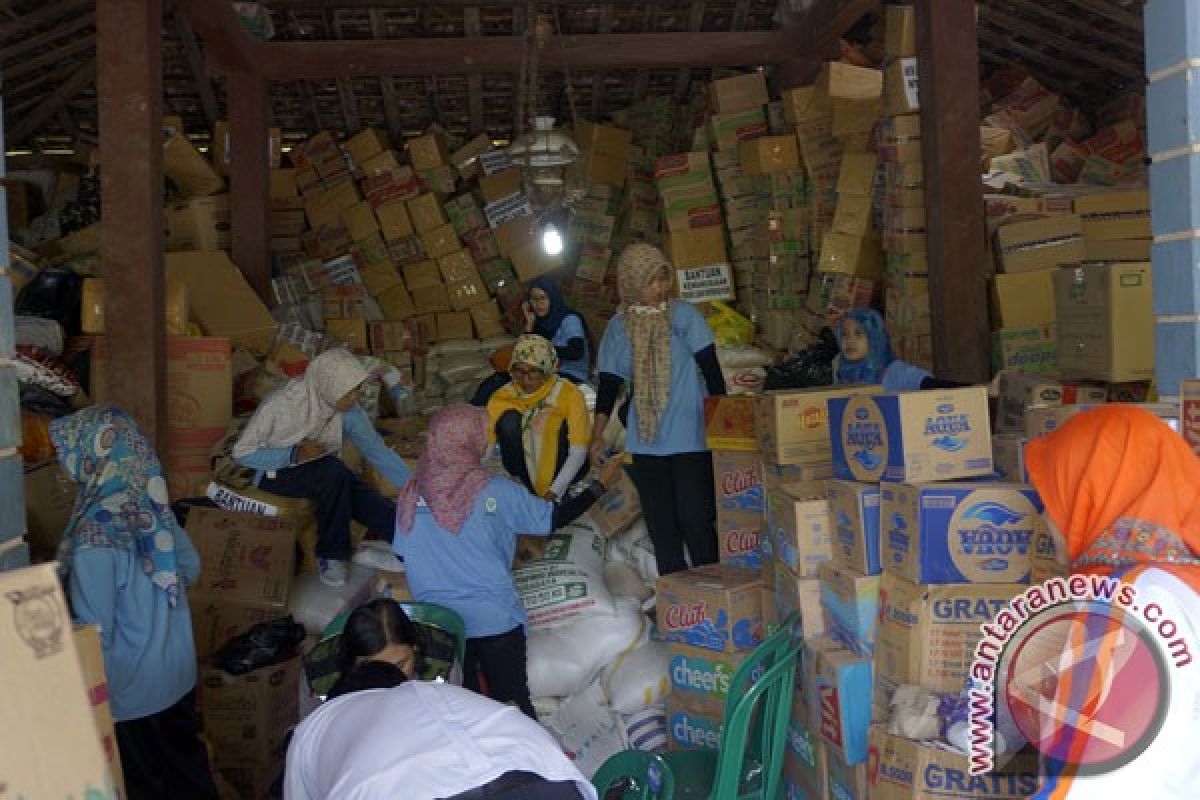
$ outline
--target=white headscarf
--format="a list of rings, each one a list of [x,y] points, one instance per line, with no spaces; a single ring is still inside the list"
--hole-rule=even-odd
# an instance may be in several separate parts
[[[294,447],[307,439],[327,445],[327,452],[338,452],[342,443],[341,414],[333,408],[340,399],[366,381],[368,374],[356,357],[347,351],[338,349],[325,352],[311,361],[303,376],[292,380],[265,400],[246,427],[233,451],[234,459],[242,458],[260,449]]]

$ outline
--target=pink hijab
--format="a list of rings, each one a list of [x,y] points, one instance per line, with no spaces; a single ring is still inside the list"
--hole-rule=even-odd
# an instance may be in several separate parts
[[[491,478],[480,462],[487,449],[489,417],[485,409],[459,403],[447,407],[433,416],[425,448],[418,462],[415,475],[400,491],[397,510],[397,529],[406,535],[412,530],[419,501],[424,500],[439,526],[454,534],[459,533],[473,509],[476,500]]]

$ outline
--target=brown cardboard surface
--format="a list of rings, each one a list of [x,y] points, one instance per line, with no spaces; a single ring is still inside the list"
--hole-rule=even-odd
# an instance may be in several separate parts
[[[641,508],[639,495],[630,477],[623,472],[619,481],[612,487],[593,505],[590,514],[597,528],[607,537],[613,537],[625,531],[641,517]]]
[[[109,700],[108,683],[104,665],[99,626],[93,625],[75,625],[73,629],[74,642],[79,658],[87,694],[92,710],[97,732],[118,791],[124,796],[124,787],[120,757],[115,736],[115,730]]]
[[[762,639],[761,579],[757,572],[724,565],[710,565],[660,577],[657,583],[657,616],[660,636],[664,641],[691,644],[718,651],[729,652],[752,649]],[[708,634],[694,636],[704,629]]]
[[[439,198],[432,194],[423,194],[407,201],[406,206],[414,228],[417,232],[422,233],[446,224],[447,220]]]
[[[286,608],[295,554],[296,521],[286,517],[269,517],[228,512],[219,509],[193,508],[188,517],[188,531],[201,560],[201,576],[189,594],[220,603],[245,603]]]
[[[238,603],[222,601],[218,595],[206,596],[196,594],[188,598],[197,658],[202,660],[213,654],[231,638],[248,630],[256,624],[276,618],[286,613],[279,608],[268,604]]]
[[[1082,262],[1086,254],[1083,238],[1082,218],[1073,214],[1064,214],[1039,219],[1011,222],[1001,225],[996,231],[997,255],[1000,267],[1004,272],[1018,272],[1035,270]]]
[[[449,153],[444,136],[439,133],[433,133],[422,136],[411,138],[406,141],[405,148],[408,152],[413,168],[417,170],[431,169],[450,163]]]
[[[509,195],[522,191],[523,181],[523,171],[518,167],[511,167],[493,174],[481,176],[478,181],[479,189],[486,203],[494,202]]]
[[[1026,328],[1048,325],[1055,322],[1054,277],[1057,269],[1048,269],[1009,274],[998,274],[994,276],[992,289],[993,321],[997,328]]]
[[[730,451],[756,452],[759,448],[757,429],[757,412],[758,398],[750,395],[729,395],[731,396],[706,397],[704,402],[706,431],[706,443],[709,448]]]
[[[670,232],[666,235],[665,253],[676,268],[683,268],[705,266],[727,262],[728,258],[725,245],[725,230],[723,225]]]
[[[437,340],[462,339],[469,339],[474,337],[471,315],[467,312],[444,312],[436,314]]]
[[[435,259],[455,253],[462,248],[457,233],[452,225],[446,223],[434,228],[421,232],[421,239],[426,257]]]
[[[709,105],[716,113],[725,114],[755,109],[767,104],[769,100],[765,76],[762,72],[754,72],[711,81],[708,86]]]
[[[288,729],[298,720],[299,681],[303,679],[303,668],[300,657],[296,657],[282,664],[266,667],[235,677],[214,666],[206,666],[201,669],[198,680],[205,735],[213,745],[214,761],[218,767],[232,766],[236,767],[265,766],[278,762],[278,753]]]
[[[72,512],[78,485],[64,476],[56,463],[50,463],[24,471],[24,493],[26,501],[26,540],[29,544],[33,558],[37,560],[49,560],[54,558],[60,539]]]
[[[231,244],[231,225],[229,195],[220,195],[194,198],[168,207],[164,212],[164,221],[167,229],[166,250],[172,251],[228,249]]]
[[[862,393],[875,394],[881,391],[880,386],[833,389],[793,390],[770,392],[759,397],[757,430],[760,449],[766,461],[777,464],[822,465],[832,461],[827,400],[834,397],[843,397]]]
[[[1055,301],[1057,318],[1059,371],[1064,378],[1124,382],[1151,379],[1154,374],[1155,327],[1152,304],[1151,265],[1147,263],[1120,263],[1109,265],[1088,265],[1075,269],[1059,270],[1054,277]]]
[[[84,278],[81,308],[81,326],[84,333],[91,334],[106,334],[106,324],[103,280],[99,278]],[[189,299],[186,286],[178,280],[167,279],[165,289],[165,308],[167,335],[186,336],[189,321]]]
[[[60,798],[93,796],[107,800],[117,797],[108,761],[98,733],[81,662],[72,633],[70,618],[55,565],[48,564],[0,573],[0,602],[4,603],[0,619],[0,678],[6,690],[6,700],[0,704],[0,731],[4,731],[4,746],[0,748],[0,769],[6,794],[14,798]]]
[[[257,355],[266,355],[274,339],[277,323],[250,286],[238,268],[223,251],[194,251],[166,254],[166,275],[183,283],[188,291],[191,316],[209,336],[230,338],[235,346],[244,348]]]
[[[417,287],[410,287],[413,305],[422,313],[438,312],[451,310],[450,300],[445,285],[439,283],[432,285]]]

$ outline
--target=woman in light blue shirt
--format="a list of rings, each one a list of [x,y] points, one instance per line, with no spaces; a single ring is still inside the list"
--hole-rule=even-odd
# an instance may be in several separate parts
[[[51,437],[65,474],[79,485],[75,507],[64,532],[58,555],[74,617],[83,623],[98,624],[116,736],[129,799],[216,798],[196,709],[196,656],[185,588],[199,577],[198,555],[172,513],[161,466],[150,444],[126,413],[111,407],[91,407],[51,424]]]
[[[541,275],[530,282],[529,299],[523,307],[526,321],[525,333],[538,335],[548,340],[554,345],[559,361],[559,374],[577,383],[586,383],[589,377],[590,365],[590,353],[589,334],[583,317],[567,305],[559,285],[554,279]]]
[[[688,303],[668,298],[672,281],[671,265],[659,249],[647,244],[634,244],[622,253],[617,264],[622,305],[606,330],[598,354],[598,389],[591,456],[596,464],[605,456],[603,434],[622,383],[631,382],[631,400],[627,423],[627,449],[633,456],[633,476],[661,576],[688,568],[684,544],[693,566],[714,563],[718,558],[711,456],[705,441],[704,396],[725,394],[725,383],[716,357],[713,333],[700,313]]]

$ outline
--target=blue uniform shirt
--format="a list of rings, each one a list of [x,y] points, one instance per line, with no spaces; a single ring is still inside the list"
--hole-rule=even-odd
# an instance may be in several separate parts
[[[441,527],[423,502],[418,506],[411,532],[396,531],[393,550],[405,560],[408,585],[416,601],[434,603],[454,610],[463,618],[469,639],[505,633],[527,623],[526,612],[514,584],[511,572],[518,534],[546,535],[551,531],[553,504],[535,496],[508,478],[494,477],[477,497],[472,512],[458,533],[454,534]]]
[[[560,360],[559,372],[586,384],[588,377],[589,347],[582,323],[579,317],[574,314],[568,314],[553,336],[552,343],[555,347],[565,347],[572,338],[581,338],[584,343],[584,352],[582,358],[573,360]]]
[[[671,382],[669,399],[663,413],[655,441],[643,442],[638,435],[635,406],[630,404],[627,431],[627,450],[633,454],[666,455],[706,451],[703,403],[708,391],[694,354],[715,343],[712,331],[698,310],[690,304],[682,301],[671,301]],[[632,348],[622,319],[619,315],[609,323],[599,349],[597,370],[615,375],[630,383],[633,379]]]
[[[186,593],[181,590],[175,607],[170,606],[167,596],[143,570],[135,550],[82,546],[75,548],[68,579],[68,591],[74,616],[81,622],[99,625],[113,719],[118,722],[144,718],[169,708],[195,687],[197,676],[195,645]],[[185,532],[175,536],[175,553],[181,582],[192,585],[199,576],[200,559]]]

